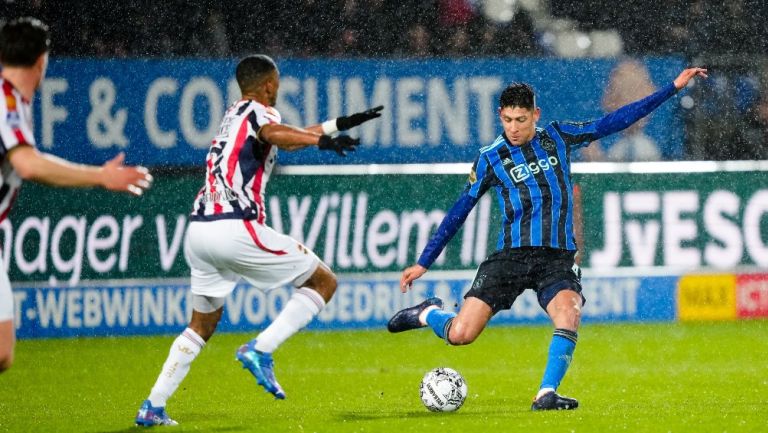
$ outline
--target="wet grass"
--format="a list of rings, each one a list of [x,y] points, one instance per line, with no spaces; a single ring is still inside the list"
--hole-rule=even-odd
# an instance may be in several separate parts
[[[181,425],[171,431],[252,432],[593,432],[763,432],[768,405],[767,320],[722,323],[585,325],[581,331],[573,365],[559,391],[580,400],[581,406],[576,412],[530,413],[530,402],[542,374],[551,328],[537,326],[491,327],[472,346],[449,347],[425,330],[396,335],[380,331],[329,332],[303,332],[291,339],[275,354],[277,375],[289,398],[277,402],[259,388],[234,359],[234,350],[251,336],[243,334],[221,334],[214,337],[194,364],[189,376],[169,403],[168,411]],[[0,432],[120,432],[141,430],[132,426],[135,413],[156,378],[173,336],[149,337],[19,341],[15,367],[0,377]],[[469,385],[469,397],[458,413],[432,414],[422,407],[418,394],[418,384],[425,371],[438,366],[449,366],[463,373]]]

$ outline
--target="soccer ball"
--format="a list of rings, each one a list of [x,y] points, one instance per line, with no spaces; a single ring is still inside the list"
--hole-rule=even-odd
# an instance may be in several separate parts
[[[421,399],[426,408],[433,412],[452,412],[458,410],[464,402],[467,395],[467,386],[463,377],[456,371],[450,368],[443,367],[436,368],[426,373],[420,384],[420,393]]]

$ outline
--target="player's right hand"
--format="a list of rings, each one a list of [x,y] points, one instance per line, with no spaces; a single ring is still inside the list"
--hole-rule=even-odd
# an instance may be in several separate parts
[[[103,165],[101,169],[102,173],[102,184],[104,188],[112,191],[127,192],[136,196],[140,196],[144,190],[150,187],[153,180],[152,176],[145,167],[138,166],[136,167],[123,165],[125,154],[121,152],[114,158]]]
[[[427,269],[420,265],[417,264],[412,266],[405,269],[401,277],[400,284],[400,288],[402,293],[404,293],[411,288],[412,282],[419,278],[427,272]]]
[[[341,156],[346,156],[345,152],[354,151],[359,144],[359,139],[345,135],[341,135],[334,137],[327,135],[322,135],[319,140],[318,144],[319,150],[332,150]]]

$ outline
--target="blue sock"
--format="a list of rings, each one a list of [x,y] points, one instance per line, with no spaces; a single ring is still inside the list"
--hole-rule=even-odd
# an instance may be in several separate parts
[[[442,339],[447,340],[448,331],[451,323],[456,314],[452,312],[447,312],[439,308],[435,308],[428,312],[426,318],[427,325],[432,328],[435,334]]]
[[[549,349],[548,359],[540,389],[547,388],[557,389],[569,366],[572,360],[572,356],[577,342],[577,333],[566,329],[555,329],[554,334]]]

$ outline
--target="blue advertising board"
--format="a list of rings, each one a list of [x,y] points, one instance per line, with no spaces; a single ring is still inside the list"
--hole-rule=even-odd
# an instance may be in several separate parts
[[[277,60],[281,71],[280,97],[276,105],[286,123],[302,127],[378,105],[386,106],[381,117],[351,132],[363,141],[358,151],[342,159],[331,153],[311,151],[280,153],[282,165],[325,164],[472,162],[477,149],[492,142],[500,130],[496,112],[498,96],[508,83],[524,80],[534,87],[542,114],[542,123],[554,120],[591,120],[603,114],[600,102],[616,59],[572,59],[402,60]],[[96,60],[53,59],[35,105],[38,143],[42,149],[77,162],[101,164],[119,151],[127,152],[129,163],[151,165],[202,165],[209,145],[226,107],[241,96],[232,74],[237,60]],[[681,115],[677,104],[668,103],[656,110],[645,130],[660,146],[665,157],[680,156],[682,149]],[[654,83],[659,87],[673,79],[685,64],[678,58],[644,59]]]
[[[22,287],[14,289],[16,327],[18,338],[31,338],[162,334],[179,332],[185,327],[191,314],[188,283],[170,280],[151,282],[108,282],[72,287]],[[337,329],[382,328],[395,312],[431,296],[439,296],[445,301],[446,309],[450,310],[461,304],[462,297],[471,284],[472,272],[438,272],[414,283],[412,290],[405,294],[400,293],[398,276],[393,274],[386,277],[342,278],[333,299],[310,325],[309,329]],[[675,319],[675,290],[678,277],[597,277],[583,279],[584,294],[587,300],[582,316],[585,321],[670,321]],[[256,331],[262,329],[274,319],[293,291],[287,286],[265,292],[242,283],[228,297],[218,330],[226,332],[239,331]],[[499,313],[490,324],[548,323],[548,319],[538,304],[534,292],[526,291],[509,310]]]

